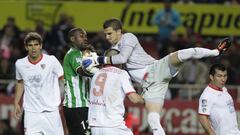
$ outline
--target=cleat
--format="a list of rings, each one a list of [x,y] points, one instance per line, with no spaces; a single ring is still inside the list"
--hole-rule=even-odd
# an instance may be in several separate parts
[[[229,38],[224,38],[219,44],[217,48],[217,49],[219,52],[219,54],[221,54],[227,50],[231,45],[231,42]]]

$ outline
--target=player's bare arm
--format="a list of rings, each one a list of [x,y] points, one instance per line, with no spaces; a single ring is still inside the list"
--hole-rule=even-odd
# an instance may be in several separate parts
[[[59,82],[59,86],[62,99],[64,96],[63,92],[64,94],[64,77],[62,76],[60,76],[58,80]]]
[[[136,93],[134,92],[135,93],[131,93],[128,95],[128,99],[129,98],[131,102],[136,103],[144,103],[144,99]]]
[[[22,80],[18,80],[17,82],[16,80],[16,90],[14,102],[14,116],[16,119],[20,119],[21,115],[22,115],[22,111],[21,107],[19,103],[23,94],[24,88],[23,82]]]
[[[203,115],[199,115],[199,120],[201,124],[207,133],[209,135],[216,135],[214,131],[211,126],[209,119],[209,116]]]

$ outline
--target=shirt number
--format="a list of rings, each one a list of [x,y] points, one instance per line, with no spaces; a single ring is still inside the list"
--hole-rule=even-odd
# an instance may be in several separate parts
[[[96,80],[95,81],[95,85],[98,86],[99,86],[99,90],[98,90],[95,88],[93,88],[93,92],[94,96],[99,96],[103,95],[104,87],[106,82],[107,74],[106,73],[102,73],[98,75]]]

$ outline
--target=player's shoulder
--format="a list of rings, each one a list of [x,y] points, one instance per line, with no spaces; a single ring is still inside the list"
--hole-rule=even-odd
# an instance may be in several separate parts
[[[224,91],[227,91],[228,92],[227,88],[225,86],[221,89]]]
[[[81,53],[81,51],[73,48],[70,48],[66,54],[70,55],[79,54]]]
[[[230,95],[228,90],[225,86],[223,87],[222,88],[222,92],[226,94],[229,94]]]
[[[78,50],[71,48],[67,51],[67,52],[64,57],[68,58],[73,57],[77,57],[81,56],[81,54],[82,52]]]
[[[124,76],[130,77],[127,71],[123,69],[118,68],[121,74]]]
[[[122,74],[128,73],[127,72],[127,71],[117,67],[114,67]]]
[[[43,54],[44,60],[52,62],[57,61],[58,61],[56,57],[53,55]]]
[[[123,36],[125,38],[138,38],[132,33],[124,33]]]
[[[101,72],[109,72],[116,73],[120,75],[120,74],[124,74],[128,72],[124,70],[114,66],[109,66],[111,67],[105,67],[98,71]]]
[[[25,57],[17,59],[18,60],[14,63],[17,65],[25,63],[28,61],[28,56],[25,56]]]
[[[43,58],[44,57],[48,59],[55,59],[57,58],[53,55],[45,54],[43,54]]]
[[[207,86],[207,88],[206,86],[201,95],[201,98],[213,98],[215,94],[211,87]]]
[[[121,41],[124,43],[122,44],[127,44],[131,46],[137,45],[135,44],[138,43],[138,39],[134,34],[130,33],[126,33],[122,35],[124,36],[121,38]]]

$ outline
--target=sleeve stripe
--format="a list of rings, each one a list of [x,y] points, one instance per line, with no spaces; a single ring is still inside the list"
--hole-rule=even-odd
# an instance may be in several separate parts
[[[207,114],[197,113],[200,115],[209,116],[209,114]]]
[[[135,91],[131,91],[131,92],[126,93],[126,95],[129,95],[133,93],[137,93]]]
[[[19,80],[16,81],[19,83],[23,82],[23,79]]]
[[[112,56],[110,56],[110,64],[113,65],[112,60]]]
[[[78,69],[80,68],[84,69],[82,65],[81,65],[79,66],[75,69],[76,74],[77,72],[78,74]]]
[[[61,80],[64,79],[64,76],[62,75],[57,79]]]

